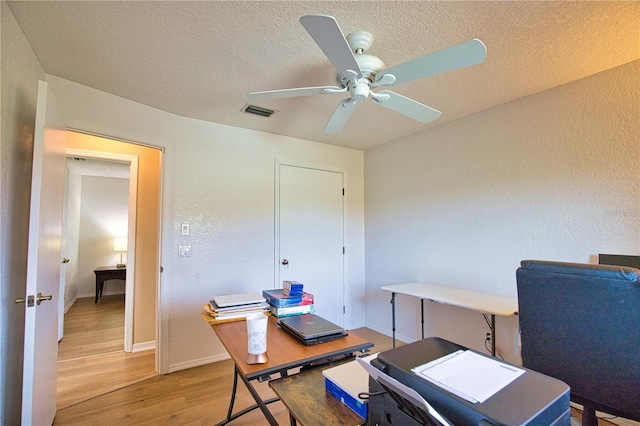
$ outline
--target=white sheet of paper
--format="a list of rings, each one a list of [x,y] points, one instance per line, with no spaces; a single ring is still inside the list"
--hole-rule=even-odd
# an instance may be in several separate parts
[[[435,361],[413,368],[414,373],[451,392],[473,403],[478,402],[482,403],[523,374],[525,370],[509,365],[492,358],[480,355],[471,351],[458,351]]]

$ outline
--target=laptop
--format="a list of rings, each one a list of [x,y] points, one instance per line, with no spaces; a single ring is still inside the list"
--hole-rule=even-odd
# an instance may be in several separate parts
[[[288,332],[294,337],[306,345],[311,345],[329,341],[344,337],[348,335],[344,329],[329,321],[315,314],[304,314],[281,318],[278,321],[278,325],[284,330]]]
[[[233,294],[216,296],[212,299],[216,306],[221,308],[234,306],[247,305],[251,305],[253,304],[258,305],[262,302],[265,302],[265,299],[260,295],[256,293],[244,293],[240,294]]]

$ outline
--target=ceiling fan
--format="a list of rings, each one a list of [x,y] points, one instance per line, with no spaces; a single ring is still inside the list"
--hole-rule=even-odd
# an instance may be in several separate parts
[[[380,90],[375,93],[372,89],[380,87],[397,85],[436,74],[482,63],[486,57],[486,47],[480,40],[474,39],[414,59],[386,69],[384,63],[375,56],[364,53],[371,45],[373,38],[369,32],[357,31],[345,37],[334,17],[326,15],[308,15],[300,18],[301,23],[330,61],[337,72],[337,86],[321,86],[254,92],[248,94],[249,100],[263,100],[314,95],[347,93],[350,97],[341,101],[324,129],[324,133],[340,132],[358,103],[369,97],[377,104],[397,112],[425,124],[439,118],[441,112],[428,106],[389,90]]]

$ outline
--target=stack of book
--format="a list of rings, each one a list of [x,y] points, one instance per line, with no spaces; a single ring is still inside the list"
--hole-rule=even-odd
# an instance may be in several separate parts
[[[262,294],[270,306],[270,311],[274,316],[281,317],[306,314],[315,313],[314,298],[312,294],[302,291],[298,294],[290,295],[285,294],[284,287],[283,289],[263,290]]]
[[[269,306],[265,298],[256,293],[244,293],[240,294],[234,294],[215,297],[207,303],[203,305],[204,312],[211,323],[219,323],[244,320],[249,316],[258,313],[262,313],[269,314]]]

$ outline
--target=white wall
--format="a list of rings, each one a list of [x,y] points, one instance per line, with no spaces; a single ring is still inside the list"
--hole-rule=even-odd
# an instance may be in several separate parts
[[[25,297],[27,242],[35,114],[38,80],[46,77],[43,70],[7,5],[4,1],[0,3],[1,31],[0,72],[1,114],[0,137],[0,346],[0,425],[20,424],[22,381],[22,350],[24,338],[24,304],[14,304],[13,299],[20,297]]]
[[[129,179],[82,175],[81,204],[79,221],[78,266],[78,273],[75,284],[78,297],[95,297],[95,279],[94,268],[101,266],[110,266],[115,267],[120,261],[120,253],[114,252],[114,237],[127,237],[128,213]],[[110,280],[105,283],[103,295],[112,294],[123,294],[125,289],[123,280]],[[123,263],[127,263],[127,253],[123,253]]]
[[[412,281],[426,281],[516,297],[515,271],[523,259],[594,262],[598,253],[639,254],[640,182],[640,60],[582,80],[501,106],[365,152],[365,181],[367,326],[384,331],[390,330],[390,294],[379,290],[382,285]],[[426,335],[437,335],[483,351],[487,328],[479,313],[427,302]],[[398,295],[398,334],[407,342],[419,338],[419,301]],[[517,316],[508,319],[498,318],[498,349],[508,359],[519,361]]]
[[[274,160],[344,170],[346,178],[346,242],[347,246],[345,279],[347,311],[346,324],[349,329],[364,325],[364,247],[363,152],[348,149],[185,118],[142,105],[52,76],[46,77],[70,127],[113,137],[164,148],[165,160],[163,180],[162,257],[161,314],[164,326],[160,351],[162,372],[184,368],[224,358],[226,353],[213,332],[200,316],[202,305],[214,295],[233,290],[238,292],[255,291],[274,287]],[[178,245],[192,245],[192,258],[178,258]],[[184,237],[180,235],[180,223],[190,223],[191,235]]]
[[[120,254],[113,251],[113,236],[127,236],[129,177],[129,165],[125,163],[98,160],[80,161],[68,157],[66,161],[67,185],[65,196],[67,220],[66,229],[66,245],[65,256],[71,260],[66,266],[65,311],[69,309],[78,297],[95,297],[95,275],[93,271],[97,266],[114,266],[120,262]],[[124,281],[107,281],[103,295],[124,293]],[[126,264],[126,252],[123,259]]]

